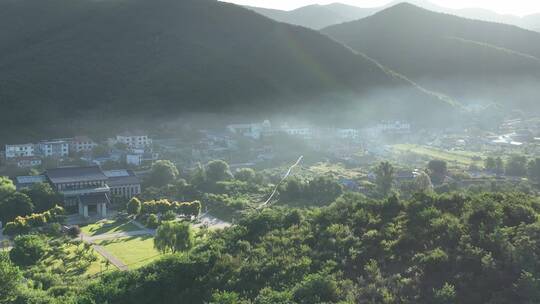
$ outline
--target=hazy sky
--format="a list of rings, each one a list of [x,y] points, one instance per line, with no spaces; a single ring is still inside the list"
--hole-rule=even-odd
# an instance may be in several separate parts
[[[432,3],[446,7],[454,8],[479,7],[489,9],[501,13],[520,15],[532,14],[540,12],[540,0],[431,0]],[[345,3],[362,7],[371,7],[383,5],[392,1],[388,0],[226,0],[226,1],[240,4],[289,10],[302,6],[316,3],[325,4],[336,2]]]

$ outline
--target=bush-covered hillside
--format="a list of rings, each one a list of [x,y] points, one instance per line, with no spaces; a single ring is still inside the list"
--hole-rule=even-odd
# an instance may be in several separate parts
[[[77,303],[352,303],[537,303],[540,299],[540,223],[538,219],[540,204],[537,198],[519,194],[485,194],[471,196],[456,194],[439,196],[420,193],[407,202],[394,197],[381,201],[370,200],[356,194],[346,194],[329,207],[307,211],[280,209],[269,209],[253,213],[233,228],[211,233],[206,240],[199,240],[197,246],[189,253],[168,257],[140,270],[122,273],[118,272],[106,275],[76,296]]]

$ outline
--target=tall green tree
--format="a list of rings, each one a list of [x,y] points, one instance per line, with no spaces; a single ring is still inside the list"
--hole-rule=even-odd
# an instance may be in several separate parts
[[[49,246],[43,238],[43,236],[37,235],[23,235],[15,238],[14,242],[14,246],[10,253],[10,257],[12,261],[16,264],[20,266],[28,266],[33,265],[44,256],[45,253],[49,250]]]
[[[158,227],[154,241],[154,247],[161,252],[165,253],[170,252],[174,253],[179,252],[189,251],[193,247],[194,243],[194,236],[193,232],[189,223],[181,222],[164,222]]]
[[[48,183],[37,183],[28,188],[23,189],[21,192],[27,195],[31,200],[34,205],[34,212],[43,212],[53,208],[61,203],[61,197],[53,189]]]
[[[508,160],[506,164],[506,169],[505,171],[507,175],[512,176],[519,177],[523,177],[527,175],[527,168],[528,162],[526,157],[522,155],[514,154]]]
[[[205,167],[207,181],[211,183],[216,183],[220,181],[224,181],[232,179],[233,175],[230,171],[229,165],[223,160],[213,160],[206,164],[206,169]]]
[[[395,170],[393,166],[388,162],[380,162],[375,169],[376,180],[375,181],[379,194],[383,196],[387,196],[390,192],[393,186]]]
[[[12,263],[7,252],[0,251],[0,304],[4,304],[13,303],[17,295],[19,287],[21,283],[23,278],[22,273],[17,266]]]
[[[428,171],[429,169],[431,179],[434,184],[439,184],[443,183],[448,173],[448,170],[446,161],[440,160],[433,160],[428,163]]]
[[[0,201],[17,190],[12,180],[7,177],[3,176],[0,176]]]
[[[161,187],[165,186],[172,183],[176,180],[179,175],[179,172],[175,165],[169,160],[159,160],[154,163],[148,176],[146,180],[147,184],[152,186]]]
[[[129,214],[135,216],[139,215],[141,211],[142,205],[141,201],[136,197],[133,197],[127,204],[126,208],[128,213]]]
[[[25,216],[30,214],[34,211],[34,206],[30,198],[25,194],[18,192],[14,192],[9,195],[0,201],[0,221],[6,223],[14,220],[18,216]]]

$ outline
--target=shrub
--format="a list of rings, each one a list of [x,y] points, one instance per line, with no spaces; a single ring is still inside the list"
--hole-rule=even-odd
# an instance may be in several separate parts
[[[159,226],[159,222],[158,218],[156,214],[150,214],[147,219],[146,224],[147,227],[151,229],[154,229],[158,227]]]
[[[72,238],[76,238],[81,234],[81,230],[79,226],[75,225],[69,228],[67,232],[67,235]]]

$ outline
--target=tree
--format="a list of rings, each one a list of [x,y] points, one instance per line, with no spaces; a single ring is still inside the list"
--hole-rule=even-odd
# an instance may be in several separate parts
[[[158,227],[154,241],[154,247],[158,250],[164,253],[170,252],[174,253],[178,252],[189,251],[193,247],[194,241],[194,236],[191,227],[188,223],[182,222],[164,222]]]
[[[0,201],[9,195],[15,192],[16,188],[12,180],[7,177],[3,176],[0,176]]]
[[[439,184],[443,183],[448,173],[447,164],[445,161],[441,160],[433,160],[428,163],[428,168],[430,172],[430,176],[433,183],[435,184]]]
[[[224,181],[232,179],[232,175],[230,171],[229,166],[225,161],[221,160],[214,160],[207,163],[206,168],[206,177],[208,182],[214,184],[220,181]]]
[[[69,228],[67,232],[68,236],[72,237],[70,238],[75,238],[79,236],[81,234],[81,230],[79,226],[75,225]]]
[[[416,192],[424,192],[428,191],[428,192],[433,190],[433,185],[430,177],[427,173],[422,171],[420,174],[415,177],[414,182],[414,187]]]
[[[343,193],[343,189],[341,185],[334,179],[326,176],[320,176],[310,181],[308,184],[307,190],[310,201],[311,199],[315,204],[319,205],[332,203],[335,200]]]
[[[155,214],[149,214],[146,220],[146,226],[151,229],[154,229],[158,227],[159,225],[159,220],[157,215]]]
[[[540,158],[536,158],[536,159],[531,160],[528,165],[528,176],[533,180],[537,182],[539,182],[540,180]]]
[[[12,261],[16,264],[20,266],[27,266],[34,265],[37,261],[41,259],[48,250],[48,244],[44,241],[42,236],[36,235],[23,235],[15,238],[14,245],[13,249],[10,252],[10,257]]]
[[[496,165],[495,166],[495,172],[497,175],[501,175],[504,174],[505,166],[504,162],[501,157],[497,157],[495,160]]]
[[[497,167],[497,163],[495,159],[496,158],[491,157],[487,157],[484,161],[484,166],[486,170],[491,172],[495,172]]]
[[[0,304],[4,304],[13,303],[14,299],[15,299],[18,292],[19,285],[22,281],[23,278],[22,273],[17,266],[12,263],[7,252],[0,251]]]
[[[511,156],[507,162],[506,167],[506,174],[510,176],[521,177],[526,176],[527,174],[527,158],[524,156],[515,154]]]
[[[127,204],[127,206],[126,206],[128,214],[135,216],[137,216],[139,215],[141,211],[142,205],[141,201],[136,197],[133,197]]]
[[[52,208],[61,202],[61,198],[53,189],[48,183],[37,183],[28,188],[24,188],[21,192],[27,195],[31,200],[34,205],[34,212],[43,212]]]
[[[179,175],[179,172],[175,165],[169,160],[159,160],[154,163],[147,179],[147,183],[152,186],[161,187],[165,186],[172,183],[176,180]]]
[[[256,174],[254,170],[250,168],[242,168],[235,173],[235,178],[238,180],[249,183],[253,183],[255,182]]]
[[[394,179],[394,172],[395,174],[394,167],[388,162],[381,162],[375,169],[376,180],[375,182],[377,186],[379,193],[383,196],[387,196],[391,191]]]
[[[0,201],[0,221],[5,223],[9,222],[13,220],[18,216],[25,216],[30,214],[34,209],[31,199],[26,195],[22,193],[18,192],[14,192],[6,197],[3,201]]]

